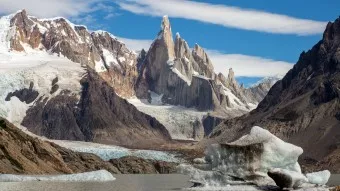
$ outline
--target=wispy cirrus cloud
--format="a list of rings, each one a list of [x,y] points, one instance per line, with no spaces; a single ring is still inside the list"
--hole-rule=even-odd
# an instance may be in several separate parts
[[[164,0],[160,1],[152,0],[121,0],[117,2],[121,9],[137,14],[155,16],[159,16],[168,15],[175,18],[182,18],[220,25],[227,27],[248,30],[271,33],[303,35],[310,35],[319,34],[323,32],[327,23],[328,22],[317,21],[292,17],[285,15],[278,14],[255,10],[223,5],[204,3],[186,0]]]
[[[294,64],[289,62],[281,61],[255,56],[252,56],[240,54],[225,54],[218,51],[211,50],[207,50],[207,53],[211,59],[213,63],[214,67],[216,73],[220,72],[227,76],[228,72],[228,69],[232,67],[237,77],[258,77],[279,76],[283,76],[292,68]]]
[[[84,13],[88,13],[94,11],[95,6],[94,5],[100,1],[96,0],[0,0],[0,14],[9,14],[17,11],[21,9],[25,9],[31,14],[35,16],[42,17],[54,17],[59,16],[70,17],[74,17]]]

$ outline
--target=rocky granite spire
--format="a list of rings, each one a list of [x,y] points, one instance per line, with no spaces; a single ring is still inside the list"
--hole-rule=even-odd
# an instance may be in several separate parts
[[[191,57],[191,52],[188,44],[185,40],[181,38],[179,33],[176,33],[175,46],[175,54],[176,58],[184,58],[184,57],[188,59],[189,61]]]
[[[232,68],[229,68],[227,80],[226,83],[227,81],[227,87],[232,89],[236,91],[238,88],[239,90],[239,85],[236,80],[235,78],[235,74]]]
[[[209,78],[214,79],[215,77],[214,68],[212,63],[210,59],[202,47],[201,47],[197,44],[196,43],[192,51],[193,58],[195,62],[195,64],[193,64],[194,70],[198,72],[199,74]]]
[[[221,86],[215,76],[213,64],[204,49],[196,44],[191,52],[187,42],[177,32],[175,42],[173,44],[171,28],[168,17],[164,16],[162,22],[161,29],[147,54],[142,72],[137,81],[136,88],[137,96],[141,98],[148,98],[149,90],[163,96],[162,101],[169,104],[180,105],[188,107],[195,107],[200,110],[225,110],[231,107],[244,111],[248,111],[249,109],[243,98],[237,98],[239,94],[233,94],[233,91],[226,89],[225,85]],[[233,78],[233,83],[236,83]]]
[[[173,39],[170,22],[168,16],[164,16],[162,22],[161,26],[161,30],[158,35],[159,40],[163,41],[164,45],[167,49],[167,51],[169,59],[173,59],[175,57],[174,50],[174,44]]]

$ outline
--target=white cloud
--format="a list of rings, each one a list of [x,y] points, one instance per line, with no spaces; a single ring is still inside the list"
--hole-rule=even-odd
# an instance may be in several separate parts
[[[207,50],[207,53],[212,61],[214,65],[215,72],[217,73],[221,72],[225,75],[228,75],[228,69],[232,67],[237,77],[258,77],[279,76],[283,76],[293,67],[293,63],[282,61],[277,61],[270,59],[260,57],[244,55],[240,54],[224,54],[217,51]]]
[[[112,13],[107,14],[104,18],[105,19],[107,19],[107,20],[112,18],[116,16],[116,14]]]
[[[92,12],[95,8],[94,4],[100,0],[0,0],[0,14],[8,14],[13,13],[19,10],[24,9],[31,15],[39,17],[54,17],[58,16],[71,17],[75,17],[83,13]]]
[[[323,22],[296,18],[288,16],[256,10],[246,9],[236,7],[198,2],[185,0],[127,0],[122,0],[117,2],[121,8],[121,9],[138,14],[154,16],[159,16],[168,15],[171,17],[189,19],[203,22],[221,25],[227,27],[271,33],[287,34],[308,35],[319,34],[323,32],[327,23],[328,22]]]
[[[145,49],[147,52],[149,48],[153,41],[154,40],[145,40],[135,39],[131,39],[119,37],[117,37],[120,41],[124,42],[128,48],[135,51],[139,51],[143,49]]]

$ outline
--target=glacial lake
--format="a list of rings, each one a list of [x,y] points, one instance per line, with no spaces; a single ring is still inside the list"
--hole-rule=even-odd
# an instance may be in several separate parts
[[[0,183],[0,190],[3,191],[169,191],[184,190],[181,188],[190,188],[193,184],[189,182],[189,177],[184,175],[171,174],[169,175],[114,175],[117,179],[111,182],[105,182],[101,183],[95,182],[73,183],[57,182],[27,182],[13,183],[15,182],[7,183]],[[329,186],[340,185],[340,175],[332,175],[332,176],[329,182]]]

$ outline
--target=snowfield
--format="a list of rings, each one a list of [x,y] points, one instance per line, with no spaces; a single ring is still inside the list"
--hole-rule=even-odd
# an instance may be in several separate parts
[[[62,58],[45,53],[35,54],[13,53],[5,55],[8,57],[0,56],[0,76],[1,74],[0,83],[0,116],[6,118],[13,123],[20,124],[29,108],[34,102],[30,104],[26,104],[25,102],[21,102],[17,97],[12,97],[9,101],[5,101],[6,96],[11,92],[25,88],[29,88],[31,83],[33,82],[33,89],[40,93],[37,99],[42,96],[49,99],[59,94],[64,89],[70,90],[73,94],[78,96],[81,90],[80,79],[85,75],[85,69],[79,64],[70,61],[65,58]],[[50,93],[52,86],[52,80],[58,78],[58,82],[57,83],[59,87],[57,91],[52,94]]]
[[[39,181],[68,182],[101,182],[114,181],[115,179],[111,173],[105,170],[101,170],[97,171],[89,172],[76,174],[58,175],[22,175],[4,174],[0,174],[0,182],[20,182],[35,181]]]

